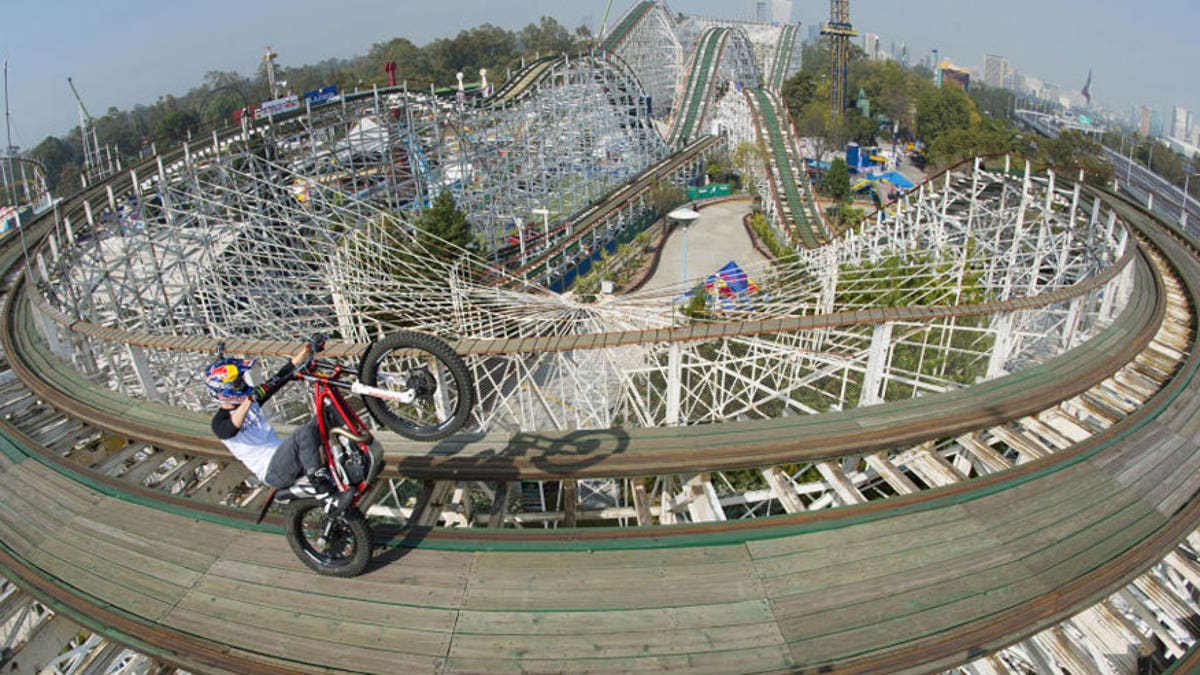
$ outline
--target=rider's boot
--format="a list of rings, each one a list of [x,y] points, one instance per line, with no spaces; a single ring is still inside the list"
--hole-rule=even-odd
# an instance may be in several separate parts
[[[334,495],[338,492],[337,487],[326,467],[320,467],[306,474],[309,482],[317,498],[322,498]]]

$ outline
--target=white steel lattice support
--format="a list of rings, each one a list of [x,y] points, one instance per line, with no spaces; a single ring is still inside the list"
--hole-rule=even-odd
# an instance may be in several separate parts
[[[703,522],[722,521],[726,520],[725,513],[718,499],[709,474],[698,474],[689,479],[684,485],[684,490],[687,497],[687,504],[688,512],[692,522]]]
[[[1165,585],[1155,574],[1143,574],[1134,581],[1133,587],[1147,598],[1158,609],[1157,613],[1162,621],[1175,633],[1181,635],[1189,634],[1181,623],[1193,620],[1194,610],[1172,592],[1169,586]]]
[[[663,525],[669,525],[677,522],[676,514],[675,510],[676,506],[673,493],[674,489],[675,480],[674,476],[662,476],[661,483],[659,522]]]
[[[1080,297],[1071,301],[1066,321],[1065,329],[1062,342],[1064,349],[1070,349],[1075,346],[1079,325],[1085,310],[1084,306],[1086,298]]]
[[[883,381],[891,351],[891,343],[893,323],[885,322],[873,326],[866,368],[860,397],[858,402],[860,406],[867,406],[877,404],[883,401]]]
[[[152,401],[161,401],[162,399],[152,373],[149,367],[145,352],[142,348],[134,345],[127,345],[127,352],[131,366],[142,389],[144,397]]]
[[[1011,241],[1008,247],[1008,265],[1015,267],[1021,250],[1022,238],[1024,234],[1024,223],[1029,202],[1031,198],[1031,163],[1026,159],[1020,202],[1012,228]],[[1001,299],[1006,300],[1012,297],[1013,285],[1012,277],[1006,276]]]
[[[1092,660],[1099,664],[1108,664],[1115,672],[1122,673],[1136,672],[1136,654],[1131,654],[1132,648],[1128,640],[1129,636],[1124,626],[1116,622],[1103,604],[1097,604],[1073,617],[1066,623],[1083,633],[1086,639],[1081,643],[1088,648]],[[1125,649],[1121,652],[1110,651],[1109,645],[1120,645]]]
[[[973,164],[972,181],[970,192],[970,206],[968,212],[968,219],[967,223],[968,229],[974,226],[976,215],[978,202],[980,174],[982,170],[982,165],[983,159],[980,157],[976,157]]]
[[[805,511],[804,505],[791,480],[784,472],[777,467],[769,467],[762,470],[762,475],[770,487],[772,495],[778,500],[786,513],[797,513]]]
[[[1088,673],[1097,672],[1097,665],[1093,660],[1076,642],[1068,636],[1061,626],[1057,626],[1034,636],[1034,641],[1060,667],[1071,673]]]
[[[1035,636],[1009,649],[1009,651],[1016,651],[1022,660],[1027,660],[1031,667],[1030,670],[1037,673],[1050,673],[1055,671],[1055,666],[1052,659],[1040,645]]]
[[[1004,314],[995,317],[993,326],[994,338],[994,344],[990,353],[985,377],[990,380],[1007,373],[1005,368],[1013,342],[1013,314]]]
[[[25,672],[41,672],[48,667],[70,642],[82,630],[77,624],[62,615],[55,614],[40,623],[33,629],[25,642],[17,649],[12,662],[20,664],[20,670],[29,669]]]
[[[682,348],[680,343],[671,343],[668,350],[668,361],[666,391],[666,406],[664,424],[669,425],[676,425],[682,423],[680,408],[682,392]]]
[[[33,314],[40,333],[46,341],[52,353],[62,360],[70,362],[72,358],[70,342],[60,338],[60,327],[42,312],[34,310]]]
[[[1067,223],[1071,224],[1076,222],[1081,198],[1082,183],[1085,177],[1081,172],[1073,189]]]
[[[1119,591],[1117,595],[1129,608],[1131,612],[1141,620],[1160,641],[1163,645],[1168,655],[1174,658],[1182,656],[1185,651],[1164,624],[1165,622],[1175,623],[1168,617],[1162,622],[1154,613],[1141,599],[1135,596],[1127,588]],[[1178,631],[1180,627],[1176,624],[1173,628]]]
[[[89,634],[84,638],[77,637],[71,641],[68,649],[54,658],[52,662],[46,665],[39,675],[71,675],[80,672],[107,648],[110,644],[99,635]]]
[[[815,466],[828,485],[843,505],[864,504],[867,500],[855,486],[848,476],[844,472],[842,468],[832,462],[818,462]]]

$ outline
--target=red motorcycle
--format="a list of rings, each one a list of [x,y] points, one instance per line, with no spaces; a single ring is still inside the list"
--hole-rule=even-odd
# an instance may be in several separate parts
[[[327,466],[338,492],[320,498],[305,477],[287,488],[272,491],[258,516],[260,522],[272,503],[284,504],[284,519],[287,539],[293,551],[307,566],[323,575],[348,577],[360,574],[371,560],[373,535],[360,506],[378,478],[383,466],[383,451],[361,419],[347,402],[344,391],[360,395],[372,418],[396,433],[415,440],[433,441],[453,434],[467,423],[473,406],[474,388],[465,362],[449,345],[434,336],[404,331],[390,334],[370,345],[360,361],[356,378],[345,363],[315,356],[324,349],[324,340],[318,337],[310,342],[313,356],[295,370],[295,377],[310,383]]]

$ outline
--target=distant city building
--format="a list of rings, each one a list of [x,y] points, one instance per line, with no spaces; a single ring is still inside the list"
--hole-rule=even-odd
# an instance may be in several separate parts
[[[943,60],[939,65],[940,79],[942,86],[951,85],[958,87],[965,92],[969,92],[970,88],[970,75],[968,70],[957,66],[948,61]]]
[[[1173,111],[1173,118],[1171,136],[1177,139],[1184,140],[1188,139],[1188,132],[1191,126],[1190,113],[1187,109],[1182,106],[1176,105]]]
[[[906,42],[901,42],[899,53],[892,55],[906,68],[908,68],[910,63],[909,52],[908,46]]]
[[[1026,76],[1018,70],[1014,69],[1009,69],[1004,86],[1009,89],[1016,92],[1024,92],[1028,90],[1028,86],[1026,80]]]
[[[772,16],[772,22],[780,24],[791,23],[792,21],[793,0],[771,0]]]
[[[813,43],[818,42],[820,38],[820,25],[818,24],[808,25],[808,32],[807,43]]]
[[[989,54],[985,54],[983,61],[983,81],[987,86],[999,88],[1005,86],[1005,81],[1008,75],[1008,64],[1007,59],[1001,56]]]
[[[769,23],[771,20],[769,10],[769,4],[767,0],[757,0],[756,5],[755,20],[764,23]]]
[[[1151,125],[1152,109],[1148,106],[1141,106],[1138,111],[1137,118],[1137,123],[1138,133],[1143,136],[1150,136],[1151,132]]]
[[[878,60],[880,47],[879,42],[879,36],[874,33],[864,33],[864,50],[868,58],[872,60]]]
[[[1149,131],[1149,135],[1154,138],[1161,138],[1167,135],[1167,129],[1164,116],[1161,111],[1156,110],[1152,110],[1150,117]]]

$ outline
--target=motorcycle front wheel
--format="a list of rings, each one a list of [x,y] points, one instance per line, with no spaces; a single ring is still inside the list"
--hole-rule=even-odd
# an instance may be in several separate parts
[[[359,368],[359,379],[364,384],[393,392],[407,400],[402,401],[366,395],[362,398],[367,408],[376,420],[398,434],[419,441],[431,441],[447,437],[462,428],[468,421],[473,407],[474,389],[468,369],[462,358],[447,344],[433,336],[407,330],[390,334],[373,343],[364,354]]]
[[[286,537],[294,553],[310,568],[322,575],[341,577],[352,577],[361,573],[370,561],[372,550],[371,532],[364,515],[356,508],[350,508],[340,514],[332,515],[326,513],[322,502],[312,499],[302,499],[289,504],[284,511]]]

